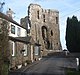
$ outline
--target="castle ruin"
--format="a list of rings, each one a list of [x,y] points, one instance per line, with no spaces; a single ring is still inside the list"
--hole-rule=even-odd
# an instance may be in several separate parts
[[[31,26],[30,33],[35,42],[41,44],[41,50],[45,51],[44,52],[44,54],[46,50],[60,50],[61,48],[60,37],[59,22],[59,11],[56,10],[46,9],[41,8],[41,6],[37,4],[30,4],[28,8],[28,15],[30,22]]]

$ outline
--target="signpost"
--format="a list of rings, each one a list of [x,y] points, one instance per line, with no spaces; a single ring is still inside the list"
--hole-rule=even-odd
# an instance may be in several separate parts
[[[76,58],[77,65],[76,70],[79,71],[79,58]]]

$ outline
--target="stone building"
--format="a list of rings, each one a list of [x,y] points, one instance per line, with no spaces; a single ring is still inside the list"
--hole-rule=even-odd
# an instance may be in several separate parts
[[[16,69],[20,68],[28,63],[32,63],[30,62],[34,61],[33,56],[31,52],[33,51],[33,48],[34,44],[36,46],[33,40],[31,36],[27,36],[27,30],[26,26],[23,26],[19,24],[14,20],[12,19],[14,18],[12,18],[7,15],[5,15],[5,14],[0,12],[0,38],[1,36],[0,41],[3,39],[4,40],[6,39],[4,38],[2,38],[3,33],[1,32],[3,32],[2,28],[3,24],[4,21],[8,23],[9,24],[5,25],[8,29],[8,35],[7,33],[8,37],[9,46],[8,44],[9,48],[7,49],[6,48],[6,52],[8,50],[8,53],[7,52],[6,57],[8,54],[9,57],[9,68],[10,70],[15,69]],[[5,51],[4,50],[5,46],[4,45],[7,44],[5,43],[3,44],[3,43],[3,41],[1,42],[0,43],[0,51],[1,50]],[[2,43],[3,45],[4,46],[2,47],[2,46]],[[2,50],[1,48],[4,48]],[[2,60],[4,60],[3,58]],[[7,59],[6,61],[8,61]],[[1,51],[0,52],[1,54]]]
[[[60,36],[59,23],[59,11],[50,9],[43,9],[40,5],[36,4],[30,4],[28,8],[28,16],[27,17],[28,19],[27,20],[29,21],[25,24],[29,25],[27,23],[29,23],[30,31],[29,35],[32,37],[35,42],[36,43],[41,44],[40,49],[40,51],[35,51],[37,50],[36,48],[34,52],[40,52],[40,55],[42,52],[42,56],[48,55],[46,54],[50,52],[55,52],[57,50],[61,50]],[[26,17],[24,18],[24,22],[22,22],[23,24],[24,25]]]

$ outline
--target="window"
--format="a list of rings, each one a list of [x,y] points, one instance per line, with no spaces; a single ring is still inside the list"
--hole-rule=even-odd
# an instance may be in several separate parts
[[[53,31],[51,29],[51,36],[53,36]]]
[[[12,51],[12,56],[15,56],[15,43],[13,42],[11,42],[11,47],[12,49],[11,53]]]
[[[37,17],[39,20],[39,11],[37,11]]]
[[[24,51],[25,49],[24,54],[24,56],[27,56],[28,55],[27,50],[27,45],[24,45]]]
[[[13,25],[11,25],[11,33],[15,34],[15,26]]]
[[[30,26],[28,22],[28,29],[30,29]]]
[[[58,17],[56,17],[56,24],[58,24]]]
[[[39,47],[37,46],[35,46],[35,53],[34,51],[35,55],[39,55]]]
[[[43,13],[43,22],[45,22],[45,15]]]
[[[17,35],[20,36],[21,32],[20,28],[18,26],[17,28]]]
[[[42,35],[43,39],[47,38],[48,35],[46,34],[48,34],[47,29],[45,26],[42,26]]]

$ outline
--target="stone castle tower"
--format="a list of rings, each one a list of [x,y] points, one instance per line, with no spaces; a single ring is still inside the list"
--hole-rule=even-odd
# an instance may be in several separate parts
[[[41,45],[41,49],[45,54],[46,51],[53,50],[60,50],[61,48],[60,38],[59,23],[59,11],[56,10],[46,9],[41,8],[41,6],[37,4],[30,4],[28,8],[28,14],[29,20],[31,25],[30,34],[36,43],[42,44]]]

